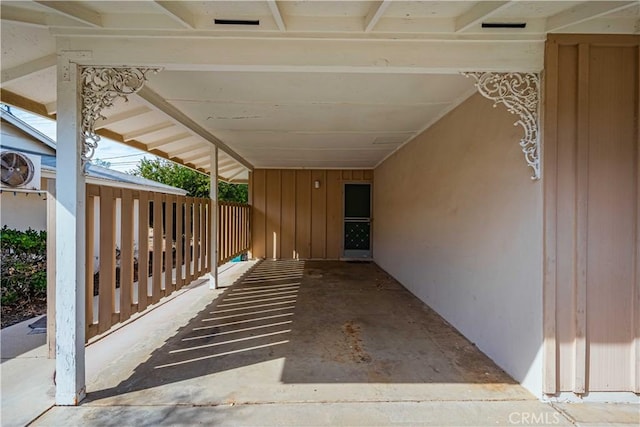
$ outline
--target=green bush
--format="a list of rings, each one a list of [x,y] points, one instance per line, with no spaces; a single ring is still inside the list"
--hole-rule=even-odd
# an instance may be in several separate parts
[[[2,257],[1,266],[1,305],[18,305],[46,299],[46,232],[33,230],[19,231],[4,226],[0,232],[0,245]]]

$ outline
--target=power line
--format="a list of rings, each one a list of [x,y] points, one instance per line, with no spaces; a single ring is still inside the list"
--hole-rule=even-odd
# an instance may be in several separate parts
[[[123,158],[138,156],[144,156],[149,154],[147,153],[137,153],[133,154],[123,155],[118,156],[104,157],[100,157],[100,160],[107,160]]]

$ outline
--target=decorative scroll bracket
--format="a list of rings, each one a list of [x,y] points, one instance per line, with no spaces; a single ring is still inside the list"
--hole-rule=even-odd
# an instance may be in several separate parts
[[[483,72],[464,72],[465,77],[473,77],[476,81],[475,85],[480,94],[494,102],[494,108],[500,103],[504,104],[510,113],[519,116],[519,120],[513,124],[516,126],[520,125],[524,130],[524,135],[520,142],[527,163],[533,170],[532,180],[539,180],[541,176],[540,167],[539,113],[539,101],[540,79],[538,74],[532,73],[505,73]]]
[[[97,120],[106,118],[101,113],[104,108],[112,107],[115,100],[121,98],[128,102],[128,96],[137,92],[143,87],[147,79],[146,75],[149,71],[156,73],[161,69],[147,68],[101,67],[81,67],[81,93],[82,103],[81,112],[82,122],[81,127],[84,144],[81,156],[84,168],[93,156],[101,138],[95,131],[95,125]]]

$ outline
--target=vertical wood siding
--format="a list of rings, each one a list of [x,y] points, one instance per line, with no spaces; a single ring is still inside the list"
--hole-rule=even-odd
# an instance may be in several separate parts
[[[545,209],[545,326],[545,392],[550,394],[571,391],[579,394],[598,391],[640,391],[640,313],[639,214],[640,192],[639,144],[640,36],[610,36],[552,35],[547,42],[546,63],[544,151]]]
[[[259,258],[292,259],[338,259],[342,256],[343,198],[343,183],[348,182],[372,182],[373,174],[371,170],[295,170],[255,169],[252,178],[253,217],[252,222],[252,244],[253,256]],[[321,182],[320,188],[316,189],[313,184],[317,180]]]

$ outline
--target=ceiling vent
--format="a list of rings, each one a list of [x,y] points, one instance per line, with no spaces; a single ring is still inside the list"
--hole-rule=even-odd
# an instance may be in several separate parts
[[[520,23],[490,23],[484,22],[481,24],[482,28],[490,28],[511,29],[523,29],[526,27],[526,23],[522,22]]]
[[[25,153],[10,151],[3,151],[0,153],[1,167],[1,182],[3,187],[37,190],[40,190],[41,172],[41,165],[40,156],[25,154]]]
[[[260,25],[260,21],[258,20],[251,20],[231,19],[214,19],[214,23],[217,25],[233,25],[252,26],[256,26]]]

